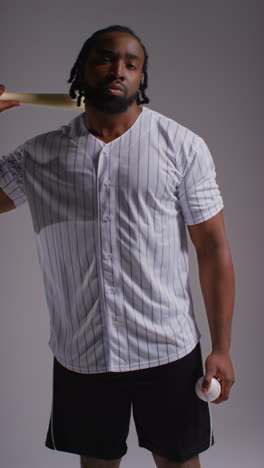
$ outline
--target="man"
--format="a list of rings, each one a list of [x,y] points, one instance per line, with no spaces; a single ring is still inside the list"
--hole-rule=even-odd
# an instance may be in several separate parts
[[[49,448],[79,454],[82,468],[118,467],[127,449],[126,440],[132,406],[140,446],[151,451],[157,467],[198,468],[199,454],[214,443],[208,404],[198,399],[194,389],[196,381],[203,373],[199,333],[195,320],[189,282],[186,225],[197,252],[200,280],[211,336],[212,350],[205,362],[204,391],[208,390],[213,376],[221,380],[222,394],[214,403],[219,403],[227,399],[235,378],[230,355],[231,323],[234,304],[234,273],[230,250],[224,227],[223,201],[215,179],[215,167],[209,150],[203,139],[178,123],[141,105],[150,102],[145,93],[147,86],[147,52],[141,41],[129,27],[113,26],[96,32],[84,45],[71,72],[71,98],[85,99],[85,112],[60,129],[33,138],[0,160],[0,207],[2,213],[13,209],[27,200],[31,211],[50,315],[51,331],[50,346],[54,355],[53,402],[46,444]],[[2,111],[19,103],[0,103]]]

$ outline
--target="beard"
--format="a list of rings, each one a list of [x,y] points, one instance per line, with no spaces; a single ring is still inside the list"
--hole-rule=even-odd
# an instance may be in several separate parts
[[[138,96],[138,90],[132,95],[128,97],[125,91],[123,96],[113,95],[105,93],[102,88],[92,88],[88,86],[85,86],[84,91],[85,100],[85,104],[94,108],[99,111],[111,114],[119,114],[125,112],[136,100]]]

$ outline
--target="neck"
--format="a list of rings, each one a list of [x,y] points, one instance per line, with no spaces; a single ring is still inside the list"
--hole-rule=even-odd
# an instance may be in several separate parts
[[[89,106],[85,106],[85,116],[84,121],[85,125],[90,132],[94,135],[99,138],[106,139],[110,137],[116,137],[120,136],[130,128],[133,124],[142,110],[142,107],[135,103],[124,112],[120,114],[112,114],[101,112]]]

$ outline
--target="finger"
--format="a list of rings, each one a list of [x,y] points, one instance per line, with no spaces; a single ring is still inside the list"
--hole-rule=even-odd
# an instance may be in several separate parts
[[[19,100],[15,98],[6,100],[2,100],[2,98],[1,97],[0,108],[0,112],[13,107],[17,106],[21,105],[20,104]],[[5,91],[5,86],[2,84],[0,84],[0,97]]]
[[[20,105],[19,101],[2,101],[4,102],[0,102],[0,112],[4,111],[8,109],[16,106],[20,106]]]
[[[227,378],[222,379],[221,384],[222,388],[222,392],[221,392],[224,399],[227,400],[229,397],[229,393],[230,395],[231,388],[234,382],[234,380],[230,378],[226,377]]]
[[[216,400],[212,401],[212,403],[217,404],[218,404],[227,400],[228,400],[229,396],[229,394],[223,394],[221,393],[219,397]]]
[[[219,378],[221,386],[221,395],[215,400],[212,402],[217,404],[227,400],[229,399],[229,397],[232,385],[234,384],[234,380],[230,378],[231,379],[226,378],[222,378],[222,379]]]
[[[211,368],[207,368],[202,383],[202,390],[203,392],[207,392],[209,390],[211,383],[212,378],[215,376],[215,369]]]

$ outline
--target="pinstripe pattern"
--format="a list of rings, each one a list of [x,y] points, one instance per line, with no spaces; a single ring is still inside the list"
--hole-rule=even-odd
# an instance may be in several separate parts
[[[29,203],[50,316],[50,347],[58,361],[67,368],[82,373],[119,372],[156,366],[181,358],[193,350],[200,337],[195,319],[189,280],[187,239],[185,226],[202,222],[217,214],[224,206],[216,180],[215,166],[209,150],[203,139],[175,121],[153,110],[142,107],[142,112],[128,131],[108,144],[98,139],[86,129],[82,114],[60,129],[35,137],[0,159],[0,185],[17,206],[26,201]]]

